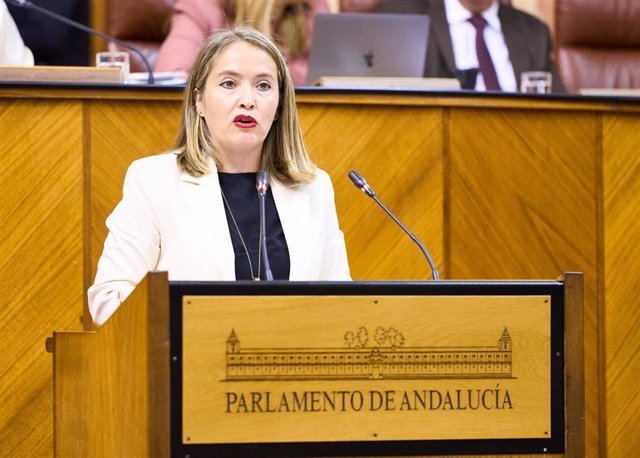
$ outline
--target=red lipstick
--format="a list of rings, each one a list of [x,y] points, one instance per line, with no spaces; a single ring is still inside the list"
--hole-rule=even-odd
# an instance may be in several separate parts
[[[239,115],[234,118],[233,123],[236,126],[242,128],[252,128],[257,126],[257,122],[253,117],[246,115]]]

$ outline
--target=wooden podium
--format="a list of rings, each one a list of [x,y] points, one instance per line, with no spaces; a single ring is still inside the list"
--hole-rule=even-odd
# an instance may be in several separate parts
[[[321,282],[168,282],[167,273],[150,273],[105,325],[96,331],[53,333],[55,456],[351,456],[520,454],[583,457],[584,453],[583,274],[566,274],[559,281]]]

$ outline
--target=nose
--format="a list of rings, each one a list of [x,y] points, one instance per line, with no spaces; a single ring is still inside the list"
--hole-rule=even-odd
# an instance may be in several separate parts
[[[253,87],[250,85],[242,85],[239,94],[239,102],[241,107],[247,109],[255,107],[255,100],[253,91]]]

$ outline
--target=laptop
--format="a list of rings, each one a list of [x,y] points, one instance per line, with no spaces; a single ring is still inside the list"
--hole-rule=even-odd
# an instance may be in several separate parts
[[[309,61],[307,84],[311,85],[321,77],[325,76],[330,77],[409,77],[418,78],[423,76],[425,66],[430,20],[429,16],[409,14],[333,13],[319,13],[314,16],[314,26]]]

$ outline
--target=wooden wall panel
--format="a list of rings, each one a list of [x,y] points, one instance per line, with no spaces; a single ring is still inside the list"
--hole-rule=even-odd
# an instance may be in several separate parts
[[[406,107],[401,110],[389,110],[387,106],[369,105],[348,105],[326,106],[302,103],[299,108],[307,144],[318,166],[329,172],[333,180],[340,223],[345,234],[352,276],[354,280],[431,279],[431,273],[427,262],[419,249],[373,200],[359,191],[348,178],[348,172],[354,168],[365,177],[378,196],[427,247],[439,271],[443,265],[443,199],[442,110],[422,107]]]
[[[89,0],[90,7],[89,8],[89,19],[90,27],[104,33],[109,33],[107,30],[107,0]],[[90,35],[90,58],[89,63],[91,64],[95,63],[95,55],[97,52],[106,51],[108,47],[108,43],[101,37],[94,35]]]
[[[637,386],[640,373],[639,333],[640,325],[640,302],[638,294],[640,275],[640,199],[640,139],[637,120],[634,116],[610,114],[603,117],[603,169],[604,251],[604,295],[605,299],[604,328],[606,339],[604,343],[606,388],[604,392],[606,404],[606,449],[610,457],[623,457],[636,455],[640,449],[640,391]]]
[[[173,102],[133,101],[106,101],[92,104],[90,109],[91,161],[91,256],[90,264],[91,272],[88,288],[93,281],[97,264],[107,233],[105,220],[122,197],[122,188],[126,171],[131,162],[142,157],[161,153],[170,149],[173,145],[177,134],[180,117],[180,104]]]
[[[55,328],[68,329],[78,328],[82,311],[77,308],[83,297],[82,226],[83,185],[82,176],[82,106],[80,102],[64,101],[4,100],[0,101],[1,146],[2,164],[0,168],[0,287],[0,354],[2,358],[0,371],[0,456],[50,456],[53,443],[51,356],[45,352],[45,340]]]
[[[590,456],[630,456],[639,446],[633,431],[638,419],[637,352],[638,303],[633,291],[639,273],[636,240],[640,234],[637,144],[640,108],[620,100],[584,99],[419,96],[415,94],[369,94],[323,93],[299,93],[299,107],[306,138],[315,159],[333,178],[339,215],[346,235],[354,279],[428,278],[428,268],[419,251],[370,199],[358,192],[345,176],[352,167],[364,174],[384,202],[427,244],[445,278],[550,278],[568,269],[585,271],[585,332],[587,380],[587,449]],[[179,116],[180,96],[177,92],[59,87],[22,87],[11,85],[1,88],[0,109],[2,160],[0,191],[0,353],[11,359],[0,371],[0,455],[51,455],[51,358],[44,351],[44,340],[54,329],[78,329],[80,309],[106,234],[103,221],[119,199],[127,164],[138,157],[161,152],[172,144]],[[83,223],[86,237],[84,255],[82,247]]]
[[[598,151],[597,123],[594,114],[554,112],[551,120],[548,113],[537,111],[511,110],[452,109],[450,124],[450,227],[447,232],[449,239],[451,276],[455,279],[511,279],[554,278],[564,271],[579,271],[585,273],[585,368],[587,421],[586,430],[588,456],[598,456],[598,359],[597,242],[597,190],[596,163]]]

